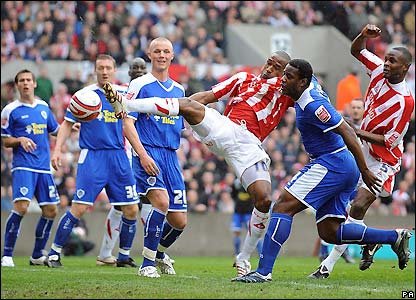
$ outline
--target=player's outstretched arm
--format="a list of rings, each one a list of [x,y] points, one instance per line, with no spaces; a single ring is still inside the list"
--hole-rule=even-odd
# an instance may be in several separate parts
[[[369,170],[364,158],[364,156],[362,152],[361,147],[358,141],[357,136],[354,131],[346,122],[342,122],[341,125],[334,129],[335,132],[341,135],[346,145],[353,155],[355,159],[359,169],[362,175],[363,180],[372,193],[376,194],[376,191],[381,191],[381,183],[379,179]]]
[[[358,59],[361,50],[366,48],[366,42],[367,38],[375,38],[379,36],[381,32],[381,29],[375,25],[371,24],[367,24],[353,41],[350,50],[352,55]]]
[[[194,94],[189,97],[192,100],[194,100],[204,105],[211,103],[217,102],[218,100],[212,91],[204,91],[202,92],[198,92]]]
[[[59,170],[58,169],[61,165],[62,147],[66,140],[70,135],[72,130],[73,123],[70,122],[66,120],[64,120],[60,126],[57,136],[56,141],[55,148],[52,155],[51,160],[52,165],[55,170]]]

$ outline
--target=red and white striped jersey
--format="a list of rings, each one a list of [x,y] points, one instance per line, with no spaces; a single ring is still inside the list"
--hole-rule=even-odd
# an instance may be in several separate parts
[[[415,102],[405,81],[395,84],[391,84],[385,79],[383,74],[384,62],[377,56],[365,49],[360,52],[359,59],[366,67],[370,76],[370,83],[365,96],[365,111],[361,125],[361,129],[376,134],[384,135],[384,146],[373,144],[366,142],[369,147],[371,155],[378,160],[386,163],[400,170],[399,169],[403,152],[403,138],[408,128]]]
[[[289,97],[281,94],[279,90],[281,82],[281,78],[276,77],[268,79],[264,79],[258,76],[244,72],[240,72],[212,87],[212,91],[218,100],[229,99],[224,112],[224,115],[237,124],[246,125],[247,129],[251,132],[262,142],[272,130],[277,126],[288,107],[294,106],[294,101]]]

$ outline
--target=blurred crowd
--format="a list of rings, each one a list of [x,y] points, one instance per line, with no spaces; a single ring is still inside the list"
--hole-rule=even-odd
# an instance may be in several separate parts
[[[264,24],[282,28],[330,24],[335,26],[350,39],[356,36],[366,23],[378,24],[382,29],[383,37],[372,40],[368,47],[381,57],[392,45],[406,45],[414,56],[414,37],[415,3],[408,1],[205,1],[21,1],[3,1],[1,5],[2,22],[1,31],[1,63],[19,59],[33,60],[39,63],[45,60],[95,61],[96,56],[101,53],[108,53],[116,59],[118,65],[129,62],[136,56],[146,59],[145,51],[150,40],[158,36],[166,36],[174,43],[175,63],[190,68],[194,63],[227,64],[225,27],[229,24],[241,23]],[[183,133],[181,146],[178,152],[187,188],[187,198],[190,212],[219,211],[229,213],[234,212],[234,201],[231,196],[231,187],[235,177],[223,159],[215,156],[205,146],[194,139],[188,127]],[[277,199],[284,185],[309,159],[303,148],[299,133],[296,128],[294,111],[289,111],[279,125],[263,143],[272,160],[271,169],[272,178],[273,200]],[[377,200],[370,210],[387,214],[404,215],[415,210],[415,137],[414,112],[413,119],[405,138],[405,150],[401,171],[397,176],[393,196]],[[90,82],[83,81],[79,75],[65,74],[65,78],[57,85],[53,85],[46,68],[40,68],[35,94],[48,102],[58,121],[62,122],[66,108],[73,93]],[[66,144],[66,155],[60,170],[54,174],[61,198],[61,207],[69,205],[75,190],[76,167],[79,154],[78,133],[74,131]],[[11,177],[10,172],[12,151],[3,147],[1,154],[1,209],[11,210]],[[179,81],[185,86],[187,95],[209,88],[220,80],[208,72],[203,79],[197,79],[192,75]],[[1,85],[1,108],[17,96],[12,82]],[[108,209],[108,199],[104,192],[99,195],[94,209]],[[414,65],[409,73],[410,85],[414,88]],[[214,107],[220,111],[224,110],[225,102],[218,102]],[[345,116],[349,114],[347,103],[345,108],[340,109]]]

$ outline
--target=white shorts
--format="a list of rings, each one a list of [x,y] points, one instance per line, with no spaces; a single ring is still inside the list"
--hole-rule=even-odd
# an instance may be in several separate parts
[[[208,147],[216,155],[224,157],[229,166],[231,166],[237,177],[240,179],[244,171],[259,161],[264,161],[268,171],[270,164],[270,158],[263,148],[259,139],[242,125],[238,125],[212,108],[205,107],[205,116],[201,123],[191,126],[194,132],[194,136]]]
[[[382,188],[381,192],[376,192],[376,197],[380,196],[382,197],[386,197],[392,194],[392,190],[394,186],[395,174],[399,171],[397,168],[393,167],[386,163],[377,160],[369,153],[369,149],[365,142],[363,144],[362,149],[364,156],[366,162],[369,169],[375,176],[381,180],[382,184]],[[361,175],[357,187],[359,188],[361,187],[369,191],[370,190],[363,181]]]

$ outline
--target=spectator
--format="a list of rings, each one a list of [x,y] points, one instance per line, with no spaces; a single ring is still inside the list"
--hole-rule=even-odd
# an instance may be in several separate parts
[[[406,181],[401,181],[399,185],[399,189],[395,190],[392,195],[392,211],[393,215],[398,216],[406,216],[407,214],[407,210],[406,206],[407,206],[410,199],[410,197],[408,193],[407,194],[408,186],[408,185]]]
[[[49,103],[51,98],[53,94],[53,84],[48,75],[48,70],[46,66],[42,65],[39,70],[39,75],[36,80],[37,82],[37,86],[35,89],[35,95],[41,99]]]
[[[345,113],[350,103],[353,99],[362,98],[362,94],[361,89],[360,80],[358,76],[358,69],[352,69],[346,76],[339,81],[337,85],[336,104],[336,108],[340,113]]]

